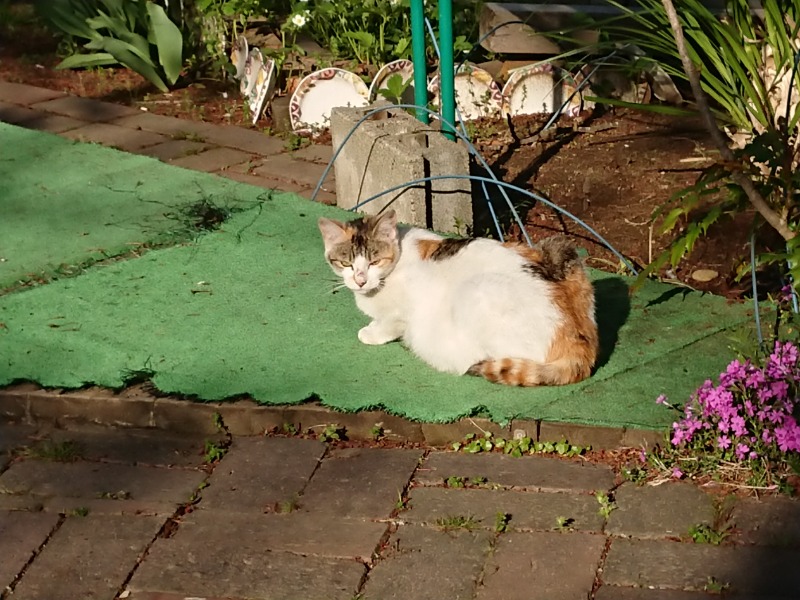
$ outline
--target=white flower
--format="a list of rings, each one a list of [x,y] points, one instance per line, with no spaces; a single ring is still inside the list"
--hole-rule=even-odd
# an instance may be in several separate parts
[[[301,14],[299,13],[294,15],[291,19],[291,23],[298,28],[302,28],[306,24],[308,20],[307,15]]]

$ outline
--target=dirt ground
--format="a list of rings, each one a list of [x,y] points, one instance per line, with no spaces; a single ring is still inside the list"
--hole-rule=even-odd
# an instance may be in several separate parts
[[[695,182],[702,169],[712,164],[716,155],[697,119],[667,117],[631,110],[597,110],[579,117],[575,122],[560,121],[552,135],[535,137],[544,122],[538,117],[517,118],[510,124],[501,119],[473,125],[477,147],[501,179],[542,195],[586,222],[638,267],[645,265],[665,247],[670,239],[652,228],[652,212],[675,192]],[[137,107],[158,114],[252,128],[234,82],[199,80],[164,95],[139,76],[125,69],[53,70],[59,59],[57,38],[34,23],[17,23],[0,28],[0,78]],[[737,298],[749,292],[747,282],[735,282],[736,268],[747,254],[752,215],[746,214],[710,230],[708,238],[699,242],[693,255],[673,271],[661,272],[664,279],[676,279],[695,288]],[[533,240],[562,231],[576,237],[589,252],[589,266],[612,271],[621,270],[620,261],[590,234],[542,203],[525,205],[526,227]],[[702,269],[718,273],[708,282],[699,282],[691,275]],[[261,130],[272,131],[269,114],[255,126]],[[513,225],[507,230],[508,235],[519,236],[519,229]]]

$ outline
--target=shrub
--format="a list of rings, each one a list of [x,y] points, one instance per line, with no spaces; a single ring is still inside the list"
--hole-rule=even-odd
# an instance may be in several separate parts
[[[183,36],[180,29],[170,18],[162,6],[150,1],[126,0],[37,0],[36,9],[49,24],[65,35],[78,40],[88,40],[80,51],[76,51],[62,61],[56,68],[74,68],[120,64],[137,72],[162,91],[168,91],[168,84],[175,84],[183,67]]]

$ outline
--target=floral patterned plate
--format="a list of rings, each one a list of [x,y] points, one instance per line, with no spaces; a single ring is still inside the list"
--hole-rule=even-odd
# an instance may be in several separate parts
[[[290,100],[290,119],[293,130],[297,132],[314,132],[329,127],[331,110],[336,107],[363,106],[368,104],[369,90],[365,83],[353,73],[337,68],[327,68],[310,74],[299,83]]]
[[[582,94],[570,73],[550,64],[527,65],[513,71],[503,89],[503,113],[507,115],[544,114],[552,114],[558,112],[570,116],[576,116],[585,108],[589,108],[588,103],[584,103]]]
[[[394,97],[387,89],[387,84],[394,75],[399,76],[401,85],[405,86],[400,96],[399,103],[408,104],[415,104],[414,66],[412,61],[404,59],[399,59],[386,64],[378,71],[369,88],[369,97],[371,102],[377,99],[386,100],[396,103],[398,102],[398,98]]]
[[[472,64],[464,64],[454,76],[454,87],[457,109],[462,119],[468,121],[483,117],[497,116],[501,111],[502,97],[500,88],[488,72]],[[441,106],[439,76],[432,79],[428,87],[429,91],[434,95],[434,101],[437,106]]]
[[[246,61],[248,57],[248,43],[243,34],[236,37],[236,38],[231,51],[231,61],[236,69],[235,79],[239,80],[243,79]]]

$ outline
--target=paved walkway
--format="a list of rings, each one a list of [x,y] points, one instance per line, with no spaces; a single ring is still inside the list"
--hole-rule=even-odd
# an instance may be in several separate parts
[[[724,594],[743,599],[794,599],[800,597],[800,503],[786,498],[740,499],[722,504],[690,483],[671,483],[649,488],[621,482],[608,467],[578,460],[457,454],[429,448],[361,448],[303,438],[238,435],[262,430],[265,422],[286,417],[244,406],[224,409],[228,432],[214,432],[208,416],[216,407],[128,396],[102,398],[103,410],[83,392],[56,403],[35,402],[17,390],[4,393],[0,422],[0,599],[82,600],[91,599],[175,600],[193,598],[241,600],[402,599],[692,600]],[[152,156],[173,164],[214,173],[256,185],[310,195],[331,153],[330,146],[312,146],[290,153],[282,140],[240,128],[188,122],[29,86],[0,82],[0,120]],[[446,430],[395,421],[392,426],[407,438],[434,444],[453,440],[464,422]],[[571,442],[611,446],[634,441],[625,432],[585,428],[569,432]],[[704,522],[707,539],[724,530],[722,545],[692,542],[689,532]],[[78,426],[74,423],[90,417],[127,428]],[[335,202],[331,179],[320,199]],[[605,511],[595,494],[612,498]],[[319,409],[298,406],[308,419]]]
[[[52,430],[0,423],[0,557],[0,598],[19,600],[68,600],[128,598],[134,600],[224,599],[305,600],[399,599],[688,600],[704,598],[723,589],[740,599],[797,598],[800,582],[800,503],[786,498],[742,499],[719,508],[712,497],[691,484],[673,483],[651,488],[617,482],[609,467],[551,458],[460,454],[438,450],[362,448],[293,437],[178,434],[161,430],[90,428]],[[702,523],[728,533],[722,545],[691,542],[689,529]],[[604,511],[595,493],[611,494],[610,511]]]

